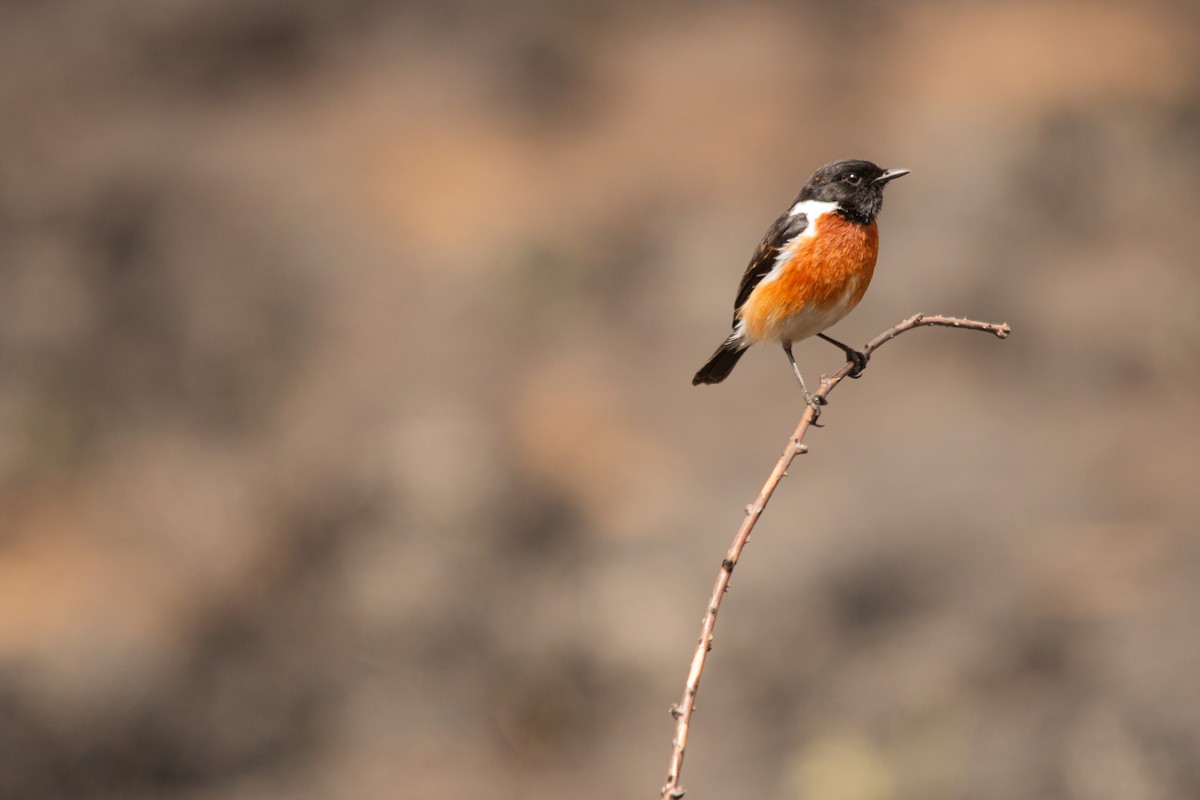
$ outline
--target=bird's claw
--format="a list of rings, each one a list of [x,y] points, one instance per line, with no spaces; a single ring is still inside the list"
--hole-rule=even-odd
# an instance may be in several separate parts
[[[867,364],[869,358],[864,352],[852,349],[847,349],[846,354],[847,358],[853,365],[847,376],[854,379],[860,378]]]
[[[819,394],[811,394],[805,391],[805,402],[808,407],[812,409],[812,416],[810,424],[814,427],[825,427],[818,422],[823,406],[827,405],[827,401],[825,397]]]

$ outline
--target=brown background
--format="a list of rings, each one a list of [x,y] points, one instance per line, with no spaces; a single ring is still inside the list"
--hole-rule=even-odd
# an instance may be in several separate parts
[[[833,333],[856,344],[918,310],[1011,322],[1011,340],[944,331],[916,331],[883,349],[862,381],[844,384],[761,524],[736,576],[702,688],[684,779],[690,796],[842,800],[1075,798],[1127,800],[1200,797],[1200,452],[1196,417],[1200,384],[1200,18],[1192,2],[639,3],[46,0],[0,3],[0,798],[655,798],[670,753],[671,719],[707,593],[726,545],[802,410],[793,379],[777,350],[752,350],[727,385],[694,390],[688,379],[725,333],[737,279],[761,233],[818,164],[851,155],[914,171],[888,190],[877,279],[862,306]],[[796,354],[812,376],[840,366],[833,348],[807,341]]]

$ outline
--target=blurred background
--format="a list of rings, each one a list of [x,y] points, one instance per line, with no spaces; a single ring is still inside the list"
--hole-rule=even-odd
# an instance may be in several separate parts
[[[1200,457],[1196,417],[1200,375],[1200,12],[1192,2],[626,3],[153,0],[48,0],[0,4],[0,798],[655,798],[665,774],[677,701],[708,593],[726,547],[804,408],[783,355],[756,348],[725,385],[693,389],[689,378],[726,334],[737,281],[761,234],[819,164],[851,156],[913,171],[890,188],[881,221],[882,257],[867,299],[833,334],[857,344],[919,310],[1011,323],[1010,340],[943,330],[916,331],[886,346],[861,381],[843,384],[763,519],[735,575],[699,698],[683,780],[690,796],[841,800],[1072,798],[1135,800],[1200,796]],[[816,340],[796,348],[807,375],[835,371],[841,355]]]

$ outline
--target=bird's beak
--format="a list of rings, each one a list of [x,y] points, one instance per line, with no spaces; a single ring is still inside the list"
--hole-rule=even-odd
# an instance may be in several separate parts
[[[884,173],[874,180],[874,183],[880,184],[884,184],[894,179],[904,176],[911,171],[907,169],[888,169]]]

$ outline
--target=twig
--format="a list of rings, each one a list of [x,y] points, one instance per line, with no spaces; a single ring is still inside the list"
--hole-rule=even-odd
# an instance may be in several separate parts
[[[713,633],[722,598],[727,590],[732,573],[755,525],[780,481],[795,457],[808,451],[803,439],[819,414],[813,406],[808,406],[782,454],[754,502],[745,508],[745,517],[721,565],[702,623],[700,638],[692,659],[681,701],[672,707],[671,714],[676,720],[675,737],[666,781],[659,795],[668,800],[677,800],[685,795],[679,780],[700,678],[713,643]],[[940,316],[929,316],[918,314],[879,334],[861,350],[868,358],[878,348],[901,334],[919,327],[936,326],[975,330],[990,333],[1002,339],[1010,335],[1008,324],[997,324]],[[816,394],[818,402],[824,401],[832,390],[854,370],[854,362],[848,361],[833,377],[823,378]]]

